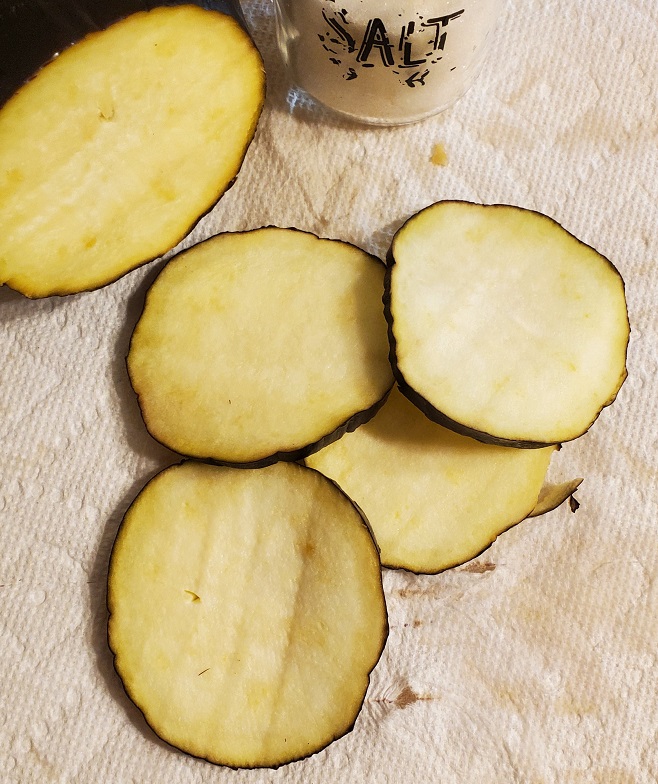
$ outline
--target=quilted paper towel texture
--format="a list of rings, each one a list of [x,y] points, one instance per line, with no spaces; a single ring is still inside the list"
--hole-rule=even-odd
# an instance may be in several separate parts
[[[231,771],[189,758],[158,741],[122,691],[106,643],[105,585],[109,553],[121,516],[146,479],[178,458],[148,438],[127,380],[124,357],[146,290],[161,262],[156,262],[97,292],[34,302],[0,289],[0,748],[0,781],[15,784],[54,782],[61,784],[197,784],[209,782],[413,782],[527,784],[647,784],[658,780],[658,710],[655,642],[658,636],[657,473],[658,338],[655,319],[658,203],[658,62],[658,9],[649,1],[508,0],[486,69],[470,92],[451,111],[414,126],[386,129],[357,127],[337,119],[289,89],[275,51],[270,2],[245,2],[245,8],[270,78],[267,108],[236,184],[181,246],[221,231],[277,224],[348,240],[382,256],[396,227],[416,210],[442,197],[514,203],[545,212],[613,260],[625,277],[633,333],[629,353],[629,377],[615,405],[604,412],[589,434],[557,454],[552,471],[557,478],[585,475],[576,515],[565,508],[511,529],[475,561],[432,578],[386,571],[384,579],[390,616],[391,635],[354,731],[312,758],[274,771]],[[447,152],[444,166],[430,162],[437,143]]]

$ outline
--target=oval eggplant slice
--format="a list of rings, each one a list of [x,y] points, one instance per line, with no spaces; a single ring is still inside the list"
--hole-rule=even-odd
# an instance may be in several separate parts
[[[533,447],[573,440],[584,433],[616,395],[626,377],[625,356],[630,332],[622,277],[608,260],[567,232],[553,220],[539,213],[504,205],[485,206],[461,202],[439,202],[414,215],[395,235],[390,253],[385,300],[394,369],[402,391],[434,421],[483,441],[521,447]]]
[[[209,210],[235,178],[254,133],[264,99],[264,73],[261,58],[250,38],[234,18],[190,4],[135,13],[102,31],[88,35],[47,64],[5,104],[0,113],[0,281],[31,297],[80,292],[107,284],[137,266],[164,253],[181,240],[200,216]]]
[[[364,512],[372,528],[384,566],[422,573],[435,573],[463,563],[481,553],[503,532],[526,517],[535,507],[555,447],[525,450],[486,444],[458,434],[432,422],[395,388],[375,418],[354,432],[306,459],[306,463],[335,481]]]
[[[270,227],[249,232],[218,235],[171,259],[148,292],[144,310],[132,337],[127,366],[148,430],[159,441],[181,454],[226,463],[264,465],[280,459],[300,459],[373,416],[393,383],[382,303],[384,265],[377,259],[347,243],[319,238],[297,230]]]
[[[322,475],[298,464],[282,463],[263,469],[241,470],[189,462],[167,469],[148,484],[129,509],[120,528],[111,556],[108,587],[109,643],[115,657],[115,666],[128,694],[160,737],[187,753],[233,767],[273,767],[311,755],[351,729],[362,704],[372,670],[379,659],[389,630],[377,550],[362,516],[345,495]]]

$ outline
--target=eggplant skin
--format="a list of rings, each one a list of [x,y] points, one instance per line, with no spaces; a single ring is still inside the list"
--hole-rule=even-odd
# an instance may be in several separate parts
[[[541,442],[501,438],[466,426],[450,418],[434,407],[429,401],[408,385],[395,361],[394,338],[389,328],[389,335],[391,342],[391,359],[394,375],[402,393],[432,421],[463,436],[467,436],[486,444],[519,448],[542,448],[553,445],[551,442]]]
[[[237,766],[219,762],[187,752],[170,743],[159,734],[156,726],[150,721],[148,716],[132,699],[116,666],[116,653],[111,644],[109,628],[109,622],[106,626],[106,639],[108,648],[112,656],[112,666],[120,682],[125,695],[138,710],[147,725],[158,739],[172,750],[186,756],[206,762],[216,766],[233,770],[253,770],[260,769],[277,770],[290,764],[308,759],[326,749],[337,740],[348,735],[353,731],[366,699],[367,689],[364,693],[364,697],[353,722],[343,730],[330,739],[328,743],[321,748],[314,749],[304,756],[278,764],[270,765]],[[322,475],[324,479],[335,487],[349,502],[356,510],[369,534],[378,555],[380,551],[369,523],[361,508],[345,493],[336,482]],[[390,626],[388,616],[388,609],[386,609],[377,656],[368,675],[370,676],[380,660],[386,646],[390,632]],[[185,458],[177,463],[168,466],[157,473],[146,482],[140,493],[161,474],[188,462],[201,462]],[[132,506],[132,502],[122,517],[112,545],[112,553],[122,531],[123,525]],[[114,612],[109,591],[106,591],[106,607],[109,617]],[[380,569],[380,584],[384,596],[383,579],[383,574]],[[111,553],[108,571],[108,576],[112,568],[112,555]],[[305,470],[320,473],[315,469],[305,466]]]
[[[302,756],[276,764],[268,765],[246,765],[240,766],[218,761],[183,750],[172,744],[159,734],[157,727],[149,719],[142,709],[133,702],[130,694],[122,683],[122,687],[126,696],[137,709],[143,718],[146,724],[156,737],[171,750],[186,756],[215,766],[219,768],[224,768],[235,771],[248,770],[278,770],[292,764],[307,760],[324,751],[336,741],[348,735],[353,731],[365,701],[365,695],[354,722],[343,731],[331,738],[326,745],[321,748],[315,749]],[[388,627],[381,647],[383,651],[388,635]],[[117,677],[121,680],[119,673],[114,666]]]
[[[399,367],[397,361],[396,340],[394,330],[394,316],[391,309],[391,281],[393,268],[396,263],[393,249],[396,235],[415,220],[416,212],[397,229],[387,253],[383,300],[384,312],[388,327],[389,347],[389,358],[395,379],[402,393],[413,403],[431,420],[459,434],[473,438],[483,443],[518,448],[541,448],[553,445],[560,447],[560,442],[543,442],[502,438],[467,426],[452,419],[436,408],[423,396],[410,386]],[[625,283],[621,274],[614,264],[594,248],[578,239],[555,220],[541,212],[503,203],[480,205],[489,208],[512,208],[535,214],[550,221],[571,236],[582,245],[595,251],[610,267],[618,276],[625,295]],[[597,419],[602,410],[614,402],[628,374],[627,365],[628,347],[630,339],[631,325],[626,311],[626,317],[628,328],[628,337],[625,349],[625,367],[616,390],[600,409],[584,431],[570,440],[574,440],[587,432]],[[428,205],[425,209],[441,204],[477,204],[464,200],[441,200]]]
[[[280,461],[287,462],[298,462],[340,439],[344,434],[352,432],[373,418],[386,401],[392,389],[392,386],[382,398],[369,408],[355,413],[331,432],[327,434],[317,441],[294,450],[286,451],[279,451],[248,462],[236,462],[221,460],[206,456],[187,456],[193,459],[213,465],[231,467],[243,469],[256,469],[266,467]],[[155,436],[149,427],[148,417],[144,415],[142,406],[140,404],[140,415],[149,434],[157,442],[171,451],[177,451],[169,444]],[[135,388],[128,372],[129,380],[139,402],[139,396]]]
[[[389,389],[384,396],[372,406],[366,410],[357,412],[331,432],[315,442],[304,447],[295,450],[278,452],[253,461],[242,463],[235,463],[227,461],[218,461],[211,458],[205,458],[204,461],[213,464],[239,468],[260,468],[268,466],[280,461],[289,462],[298,462],[340,439],[344,434],[352,432],[373,418],[386,401],[391,390]]]
[[[399,572],[403,572],[417,576],[435,576],[468,564],[486,552],[492,547],[499,537],[503,535],[533,515],[529,514],[511,523],[503,530],[494,536],[492,540],[483,546],[471,555],[465,560],[461,559],[438,569],[432,570],[416,570],[390,562],[382,565],[388,570]]]

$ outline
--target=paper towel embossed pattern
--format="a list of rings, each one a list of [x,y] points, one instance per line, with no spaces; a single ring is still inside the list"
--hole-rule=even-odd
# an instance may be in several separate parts
[[[497,565],[482,575],[465,568],[426,578],[387,570],[384,579],[391,618],[391,645],[375,675],[357,730],[323,753],[277,771],[233,772],[190,759],[157,742],[121,689],[106,648],[104,583],[110,547],[119,519],[140,485],[174,459],[143,432],[124,372],[128,335],[124,319],[134,322],[151,268],[144,268],[93,294],[34,302],[0,288],[0,443],[0,638],[1,648],[0,780],[5,784],[41,784],[51,781],[120,784],[299,784],[303,782],[471,783],[618,784],[658,780],[657,726],[658,549],[655,544],[658,513],[657,352],[658,154],[655,97],[658,92],[658,5],[650,0],[509,3],[491,55],[506,52],[452,111],[417,126],[381,132],[309,121],[302,105],[290,115],[271,101],[243,174],[190,240],[261,224],[298,225],[383,252],[402,217],[441,195],[519,202],[549,211],[618,262],[626,279],[633,326],[627,379],[618,405],[609,408],[589,435],[559,454],[564,475],[586,474],[580,512],[563,511],[509,531],[476,563]],[[267,53],[271,48],[267,0],[248,0],[243,4]],[[385,710],[407,684],[418,695],[438,695],[397,710]],[[449,150],[449,167],[432,166],[428,156],[436,138]],[[41,587],[47,600],[36,608],[26,598]],[[68,508],[66,499],[75,494],[85,502],[81,513]]]

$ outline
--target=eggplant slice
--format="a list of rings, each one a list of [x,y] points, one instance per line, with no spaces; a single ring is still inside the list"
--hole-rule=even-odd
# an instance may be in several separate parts
[[[209,210],[235,178],[254,133],[264,99],[264,73],[261,58],[250,38],[234,18],[189,4],[136,13],[99,32],[92,33],[57,56],[11,97],[0,113],[0,281],[32,298],[95,289],[169,250],[181,240],[200,216]]]
[[[622,278],[609,261],[542,214],[507,205],[479,205],[462,202],[439,202],[414,215],[395,235],[390,253],[385,300],[394,369],[402,391],[434,421],[481,440],[510,446],[533,447],[573,440],[584,433],[616,395],[626,376],[625,359],[630,330]]]
[[[148,430],[157,440],[181,454],[228,464],[265,465],[279,459],[300,459],[372,417],[393,383],[382,303],[384,266],[378,259],[347,243],[324,239],[293,229],[269,227],[248,232],[218,235],[178,255],[167,264],[147,294],[145,308],[132,337],[127,366]]]
[[[147,485],[130,507],[121,526],[111,556],[108,587],[109,643],[115,657],[115,666],[127,692],[157,734],[175,747],[215,763],[236,767],[274,767],[313,754],[352,728],[365,696],[370,674],[381,654],[389,630],[377,548],[359,511],[335,485],[316,472],[291,462],[251,471],[188,462],[166,469]]]
[[[379,547],[382,565],[422,573],[435,573],[463,563],[481,553],[501,533],[522,520],[535,508],[554,448],[527,450],[486,444],[458,434],[432,422],[395,388],[382,408],[372,420],[354,432],[306,459],[306,463],[335,481],[365,513]]]

